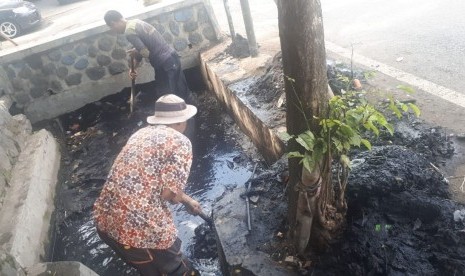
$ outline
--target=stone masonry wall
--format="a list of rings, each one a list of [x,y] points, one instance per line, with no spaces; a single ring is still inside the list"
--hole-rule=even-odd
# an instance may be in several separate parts
[[[2,57],[3,61],[1,69],[10,81],[12,89],[10,96],[18,108],[25,108],[25,113],[33,123],[45,119],[49,119],[61,114],[71,111],[110,94],[116,93],[130,84],[126,75],[122,73],[128,70],[126,50],[130,48],[130,44],[123,35],[113,35],[106,26],[99,26],[91,30],[86,32],[73,35],[61,40],[62,43],[51,43],[49,48],[38,47],[39,51],[32,49]],[[181,55],[184,68],[196,66],[199,62],[199,52],[218,40],[218,29],[208,1],[198,0],[187,0],[154,10],[135,16],[155,26],[169,44]],[[145,82],[153,80],[154,71],[147,67],[146,77],[140,76],[137,82]],[[120,89],[115,91],[116,83],[121,84]],[[65,93],[73,93],[79,95],[59,95]]]

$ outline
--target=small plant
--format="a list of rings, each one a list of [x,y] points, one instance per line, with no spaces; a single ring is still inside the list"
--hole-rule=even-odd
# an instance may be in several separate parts
[[[328,113],[326,118],[313,117],[319,122],[320,129],[317,133],[312,132],[309,126],[306,131],[296,136],[292,136],[286,133],[283,137],[286,140],[294,139],[304,149],[301,151],[293,151],[288,153],[288,158],[300,158],[303,166],[309,171],[313,171],[317,165],[322,163],[322,161],[325,156],[337,161],[345,169],[350,168],[350,159],[348,154],[353,147],[359,147],[363,146],[370,150],[372,145],[368,137],[379,136],[380,131],[386,131],[392,135],[394,131],[393,127],[387,120],[384,114],[367,101],[364,96],[365,92],[353,91],[348,91],[341,95],[332,97],[329,101]],[[403,114],[411,111],[417,116],[421,115],[418,107],[412,103],[403,103],[390,96],[388,107],[399,119]],[[350,84],[350,78],[341,76],[340,80]],[[299,110],[304,111],[300,102]],[[306,119],[308,127],[310,121]],[[287,78],[291,82],[294,80]],[[408,87],[404,88],[410,91]]]

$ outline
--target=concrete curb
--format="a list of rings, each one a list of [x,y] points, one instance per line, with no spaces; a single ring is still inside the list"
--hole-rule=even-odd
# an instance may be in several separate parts
[[[44,246],[47,241],[51,215],[54,208],[54,197],[60,161],[59,145],[47,130],[41,130],[29,137],[11,173],[10,187],[6,193],[5,200],[0,215],[0,247],[15,258],[18,263],[23,267],[31,266],[39,261],[44,252]]]
[[[58,262],[40,263],[26,269],[27,275],[33,276],[48,275],[57,275],[76,276],[97,276],[99,275],[86,266],[79,262],[69,262],[66,261],[62,262]]]

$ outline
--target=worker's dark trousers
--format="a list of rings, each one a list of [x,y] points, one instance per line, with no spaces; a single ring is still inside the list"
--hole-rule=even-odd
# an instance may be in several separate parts
[[[154,67],[155,69],[155,77],[157,89],[157,94],[160,96],[167,94],[174,94],[184,99],[186,103],[193,105],[191,92],[187,84],[184,73],[182,70],[181,65],[180,59],[177,53],[173,53],[167,60],[165,60],[161,66]]]
[[[178,238],[171,247],[165,250],[151,249],[145,249],[135,248],[121,244],[114,240],[105,233],[97,230],[97,232],[101,239],[114,250],[119,257],[128,264],[137,269],[142,276],[153,276],[164,275],[183,276],[200,275],[196,271],[192,269],[188,260],[183,255],[180,249],[181,247],[181,240]]]

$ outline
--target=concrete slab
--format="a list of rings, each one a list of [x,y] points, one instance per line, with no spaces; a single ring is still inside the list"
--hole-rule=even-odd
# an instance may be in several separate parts
[[[38,262],[44,253],[44,245],[47,241],[50,220],[54,205],[54,197],[60,160],[59,146],[51,134],[45,130],[41,130],[30,136],[27,140],[24,148],[21,152],[11,172],[11,178],[0,214],[0,248],[13,256],[21,266],[26,267]]]
[[[247,215],[244,200],[239,196],[245,192],[245,187],[239,187],[229,192],[226,192],[223,196],[214,206],[214,221],[218,240],[219,248],[220,261],[224,275],[294,275],[292,271],[279,266],[278,264],[272,262],[271,258],[266,254],[248,246],[247,241],[248,230],[247,223]]]
[[[97,276],[99,275],[86,266],[79,262],[50,262],[46,263],[39,263],[35,265],[26,269],[28,275],[34,276],[57,275],[57,276],[61,275],[72,276]]]

